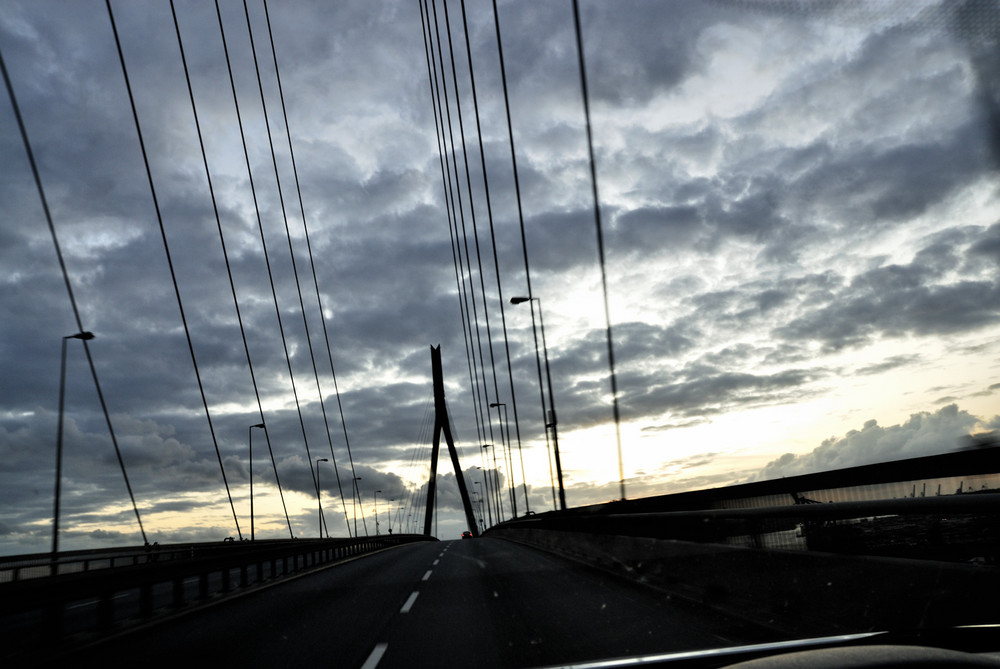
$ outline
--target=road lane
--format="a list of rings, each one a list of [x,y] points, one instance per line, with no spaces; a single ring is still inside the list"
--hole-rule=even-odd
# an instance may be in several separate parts
[[[236,666],[293,666],[391,668],[400,667],[525,667],[648,653],[716,647],[771,640],[757,629],[675,601],[641,586],[549,554],[502,540],[486,539],[406,545],[318,571],[125,636],[68,659],[82,664],[89,659],[108,667],[134,665],[137,658],[168,652],[172,664],[224,662]]]
[[[388,647],[379,665],[380,669],[411,666],[526,667],[642,654],[727,646],[772,639],[769,635],[744,623],[666,598],[663,594],[555,556],[506,541],[487,538],[455,542],[425,584],[419,588],[420,596],[405,623],[389,626]]]
[[[434,542],[400,546],[281,582],[129,634],[59,660],[62,667],[67,659],[84,664],[90,659],[104,667],[135,666],[138,659],[153,656],[171,658],[171,664],[203,666],[213,664],[255,667],[307,666],[316,667],[360,667],[384,634],[384,629],[407,600],[429,564],[440,551],[440,545]]]

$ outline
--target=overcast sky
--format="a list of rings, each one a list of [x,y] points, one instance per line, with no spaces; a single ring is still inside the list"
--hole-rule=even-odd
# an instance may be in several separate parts
[[[614,340],[627,496],[643,496],[952,450],[964,435],[998,428],[1000,205],[1000,50],[995,9],[976,2],[586,1],[581,8]],[[261,216],[258,224],[215,7],[210,2],[176,2],[218,213],[214,211],[168,1],[112,3],[174,269],[214,432],[244,537],[249,535],[248,430],[261,420],[247,359],[248,352],[295,536],[316,536],[318,512],[308,457],[337,459],[319,465],[326,521],[333,536],[353,531],[351,480],[356,475],[370,533],[377,489],[384,533],[388,500],[405,500],[427,482],[432,402],[430,347],[441,344],[451,418],[473,491],[483,488],[481,440],[502,443],[497,412],[478,436],[418,2],[273,3],[268,6],[304,211],[300,211],[262,3],[248,0],[268,117],[265,123],[242,3],[223,0],[221,12]],[[22,111],[72,285],[113,426],[149,541],[217,540],[237,534],[185,334],[105,3],[1,0],[0,45]],[[569,505],[601,502],[620,496],[602,291],[571,2],[499,2],[504,54],[532,287],[544,313]],[[61,337],[79,331],[11,105],[4,93],[0,118],[0,553],[45,551],[51,542]],[[505,302],[527,289],[491,3],[469,0],[467,12],[501,283],[497,285],[459,2],[449,2],[464,127],[459,129],[452,81],[447,84],[455,139],[466,136],[473,189],[462,193],[469,247],[476,261],[470,198],[482,253],[486,302],[476,296],[485,359],[491,360],[484,322],[489,316],[499,393],[487,368],[486,401],[516,405],[522,446],[513,466],[519,512],[553,508],[529,307]],[[63,549],[142,542],[81,342],[68,341],[61,544]],[[253,431],[257,537],[289,535],[262,432]],[[465,528],[446,451],[440,460],[440,535],[453,536]],[[335,393],[318,302],[322,303],[339,392]],[[302,220],[306,221],[320,295],[315,291]],[[508,380],[503,324],[508,332],[514,393]],[[309,327],[321,391],[317,390],[305,327]],[[292,268],[289,236],[301,285],[303,314]],[[234,306],[223,241],[239,306]],[[512,473],[497,452],[504,483]],[[444,6],[436,7],[445,45]]]

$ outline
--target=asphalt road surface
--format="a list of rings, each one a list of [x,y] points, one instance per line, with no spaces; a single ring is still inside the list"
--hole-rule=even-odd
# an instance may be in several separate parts
[[[120,637],[60,660],[61,666],[142,666],[147,665],[269,667],[481,667],[531,667],[652,653],[722,647],[769,640],[748,625],[676,600],[619,578],[539,551],[499,539],[479,539],[404,545],[277,583]]]

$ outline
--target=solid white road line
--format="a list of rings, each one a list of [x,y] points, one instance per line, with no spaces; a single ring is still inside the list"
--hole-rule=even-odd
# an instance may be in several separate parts
[[[375,669],[387,649],[388,643],[379,643],[374,648],[360,669]]]
[[[400,613],[408,613],[412,607],[419,593],[418,591],[413,591],[400,610]]]

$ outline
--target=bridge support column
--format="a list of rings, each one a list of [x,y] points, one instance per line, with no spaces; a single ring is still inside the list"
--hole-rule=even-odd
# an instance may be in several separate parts
[[[452,461],[469,529],[473,536],[478,536],[479,532],[473,511],[471,501],[458,458],[451,431],[445,399],[441,361],[440,346],[431,348],[432,370],[434,391],[435,421],[431,459],[431,469],[428,489],[424,528],[424,536],[431,536],[431,524],[435,502],[437,467],[437,462],[441,436],[443,431]]]

